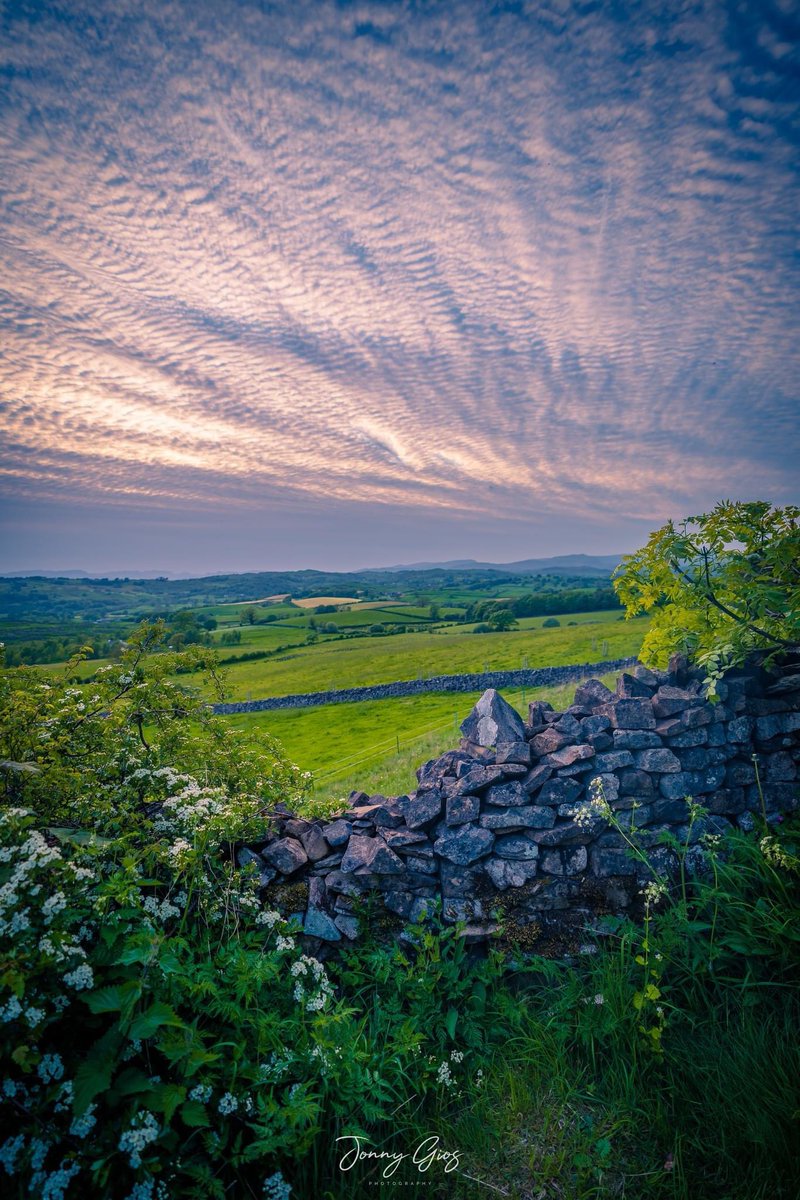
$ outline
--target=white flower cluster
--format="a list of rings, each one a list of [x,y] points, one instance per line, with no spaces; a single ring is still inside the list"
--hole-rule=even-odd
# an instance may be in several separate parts
[[[297,981],[294,990],[294,1000],[303,1004],[308,1012],[322,1011],[334,991],[322,963],[312,957],[303,955],[292,964],[290,972]],[[278,942],[289,940],[279,937]]]
[[[611,808],[605,797],[602,780],[597,776],[589,783],[589,801],[574,811],[573,820],[579,827],[590,828],[598,821],[610,821],[612,814]]]
[[[208,1103],[211,1097],[213,1088],[209,1085],[201,1085],[197,1084],[188,1092],[188,1099],[196,1101],[204,1104]]]
[[[271,930],[275,925],[283,919],[279,911],[272,910],[263,910],[256,916],[256,924],[265,925]]]
[[[140,1110],[134,1118],[134,1122],[128,1130],[122,1134],[118,1144],[119,1149],[128,1153],[130,1166],[135,1169],[141,1165],[141,1151],[149,1144],[156,1140],[160,1133],[160,1127],[154,1115],[147,1110]]]
[[[285,1076],[294,1060],[292,1052],[288,1051],[281,1055],[273,1052],[266,1063],[260,1064],[259,1071],[260,1078],[264,1082],[280,1082]]]
[[[38,1065],[37,1072],[43,1083],[48,1084],[62,1079],[64,1074],[64,1065],[60,1055],[56,1054],[45,1054]]]
[[[74,1118],[70,1126],[69,1134],[81,1138],[85,1138],[97,1123],[97,1118],[93,1115],[96,1110],[96,1105],[91,1104],[81,1116]]]
[[[68,986],[73,988],[77,991],[91,989],[94,984],[93,970],[89,965],[84,963],[64,975],[64,983]]]
[[[437,1081],[444,1086],[448,1088],[452,1087],[455,1083],[455,1079],[452,1075],[449,1063],[446,1060],[439,1065],[437,1072]]]
[[[265,1200],[289,1200],[290,1195],[292,1190],[290,1185],[285,1181],[280,1170],[264,1180],[263,1188]]]
[[[639,893],[644,897],[646,905],[654,905],[658,903],[660,899],[668,894],[667,889],[664,883],[659,881],[649,881]]]
[[[62,1200],[73,1178],[79,1174],[80,1168],[79,1163],[62,1161],[57,1171],[45,1176],[42,1172],[34,1174],[30,1182],[30,1191],[43,1200]]]
[[[228,1115],[238,1111],[239,1103],[236,1097],[231,1092],[226,1092],[219,1101],[218,1106],[218,1111],[223,1115]]]
[[[31,896],[36,896],[41,890],[41,881],[34,882],[36,876],[51,863],[63,860],[59,849],[50,846],[40,831],[30,830],[21,846],[4,846],[3,861],[11,861],[15,858],[19,859],[9,879],[0,889],[0,936],[12,936],[27,929],[30,924],[28,909],[23,909],[22,913],[12,913],[20,903],[20,892],[26,892]],[[47,898],[42,908],[47,924],[54,915],[66,906],[66,899],[60,891]]]
[[[16,1170],[16,1158],[23,1149],[25,1140],[24,1135],[19,1135],[7,1139],[0,1148],[0,1162],[8,1175],[13,1175]]]
[[[177,917],[181,915],[181,910],[177,905],[173,904],[167,899],[159,900],[153,896],[149,896],[144,899],[143,906],[144,910],[162,924],[166,924],[169,919],[173,917]]]
[[[144,1180],[134,1184],[132,1189],[125,1200],[169,1200],[169,1194],[167,1186],[163,1180],[155,1181],[151,1176]]]

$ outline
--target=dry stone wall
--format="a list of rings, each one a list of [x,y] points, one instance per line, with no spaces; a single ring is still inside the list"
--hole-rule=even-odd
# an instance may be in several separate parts
[[[678,866],[667,835],[689,842],[699,867],[704,836],[736,826],[752,830],[763,805],[770,821],[799,807],[800,692],[755,668],[725,678],[716,704],[706,700],[700,676],[676,658],[667,673],[638,666],[620,675],[613,693],[596,679],[582,683],[564,713],[543,702],[531,703],[526,723],[494,689],[487,690],[462,726],[462,745],[419,767],[416,791],[392,798],[353,792],[347,808],[334,820],[308,820],[278,809],[271,815],[263,840],[237,851],[239,865],[256,865],[266,901],[296,913],[313,948],[358,936],[358,910],[371,893],[402,923],[420,919],[439,903],[445,920],[465,923],[464,936],[475,942],[492,936],[501,918],[542,938],[557,929],[585,930],[598,914],[629,910],[651,871],[629,853],[625,836],[589,803],[599,780],[617,824],[634,835],[656,871],[667,876]],[[689,827],[687,796],[703,806],[707,813]]]
[[[593,673],[607,673],[633,664],[636,660],[631,657],[590,664],[576,664],[563,666],[453,675],[439,675],[417,680],[400,681],[377,685],[344,689],[332,689],[320,692],[293,694],[284,696],[215,704],[211,706],[214,713],[228,715],[240,713],[315,706],[349,702],[376,700],[440,692],[475,692],[481,689],[520,688],[561,685],[584,678]]]

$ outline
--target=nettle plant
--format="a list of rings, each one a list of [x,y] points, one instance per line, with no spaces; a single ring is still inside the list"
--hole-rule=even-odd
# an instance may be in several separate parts
[[[641,550],[624,558],[613,584],[628,617],[650,612],[652,619],[641,650],[642,661],[663,668],[674,651],[686,653],[706,668],[713,696],[715,683],[727,668],[740,664],[753,652],[762,652],[768,661],[800,648],[800,507],[777,508],[765,502],[738,503],[723,501],[709,513],[687,518],[676,525],[672,520],[654,532]]]
[[[283,1200],[291,1190],[282,1173],[308,1151],[327,1122],[358,1132],[365,1122],[379,1122],[412,1094],[439,1090],[445,1100],[454,1078],[439,1078],[449,1039],[448,1017],[416,1006],[403,1022],[388,1021],[368,1036],[365,1018],[338,996],[328,968],[302,952],[294,923],[262,903],[255,874],[235,868],[234,846],[263,834],[268,809],[279,799],[295,805],[306,781],[267,738],[252,745],[216,719],[179,679],[203,667],[206,687],[219,687],[219,677],[202,650],[151,655],[164,637],[159,625],[144,627],[132,638],[120,662],[79,687],[68,682],[74,662],[60,681],[21,669],[0,672],[0,748],[7,794],[0,820],[0,1167],[5,1193],[48,1198],[94,1195],[142,1200],[258,1195]],[[379,984],[371,963],[369,987],[394,997],[432,977],[422,945],[416,966],[384,957]]]

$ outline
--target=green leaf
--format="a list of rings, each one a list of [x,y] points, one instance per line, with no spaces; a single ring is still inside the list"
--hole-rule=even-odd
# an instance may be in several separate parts
[[[458,1020],[458,1011],[454,1008],[451,1007],[448,1011],[445,1020],[445,1025],[448,1033],[451,1039],[455,1038],[455,1033]]]
[[[114,1026],[92,1046],[86,1058],[76,1073],[74,1084],[73,1109],[76,1116],[82,1115],[97,1094],[109,1088],[123,1040],[119,1027]]]
[[[137,981],[131,980],[122,984],[105,986],[88,993],[84,996],[84,1001],[91,1012],[96,1014],[101,1013],[130,1011],[141,993],[141,984]]]
[[[132,1020],[128,1032],[128,1039],[133,1040],[139,1039],[145,1040],[163,1026],[182,1026],[183,1023],[172,1007],[160,1001],[156,1001],[147,1009]]]
[[[199,1101],[194,1101],[190,1100],[185,1102],[180,1108],[180,1116],[184,1123],[191,1128],[200,1127],[207,1127],[211,1124],[205,1108]]]

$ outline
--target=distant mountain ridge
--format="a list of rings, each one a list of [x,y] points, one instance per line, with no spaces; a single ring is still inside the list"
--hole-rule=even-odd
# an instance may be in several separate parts
[[[537,559],[528,559],[507,563],[495,563],[472,560],[455,560],[424,562],[366,569],[363,574],[373,570],[395,572],[414,570],[488,570],[511,574],[574,574],[608,576],[620,563],[622,555],[599,555],[573,554]]]

